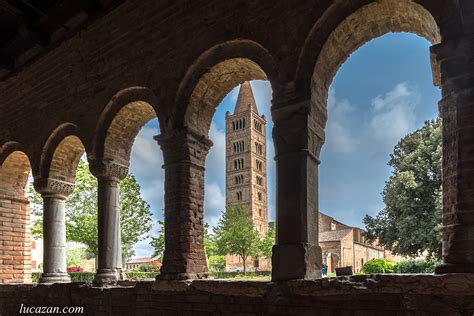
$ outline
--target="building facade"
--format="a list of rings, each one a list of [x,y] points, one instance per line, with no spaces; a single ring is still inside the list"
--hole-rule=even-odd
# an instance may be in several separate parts
[[[363,234],[363,230],[359,228],[346,225],[321,212],[319,214],[319,245],[322,251],[322,257],[323,263],[327,265],[327,269],[328,273],[334,273],[336,268],[341,267],[351,266],[354,272],[361,272],[364,263],[372,259],[382,258],[386,258],[386,250],[375,243],[371,243],[366,240]]]

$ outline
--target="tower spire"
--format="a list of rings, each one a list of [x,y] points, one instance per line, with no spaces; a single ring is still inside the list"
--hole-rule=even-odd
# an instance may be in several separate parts
[[[251,107],[254,112],[258,114],[258,111],[254,97],[251,86],[249,81],[246,81],[241,84],[237,101],[234,111],[234,114],[245,112]]]

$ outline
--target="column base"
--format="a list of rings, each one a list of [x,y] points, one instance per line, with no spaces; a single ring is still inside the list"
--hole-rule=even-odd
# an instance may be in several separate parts
[[[69,274],[67,272],[57,273],[51,273],[45,272],[47,273],[42,273],[40,278],[39,281],[40,284],[61,283],[70,283],[71,281]]]
[[[298,279],[315,279],[321,277],[322,259],[322,253],[321,249],[318,245],[303,243],[299,244],[275,245],[273,247],[272,262],[272,281],[282,281]]]
[[[453,264],[447,263],[445,263],[440,265],[435,268],[435,274],[457,273],[474,273],[474,263],[457,263]]]
[[[100,286],[107,285],[113,285],[117,283],[118,281],[123,280],[123,276],[122,271],[119,267],[114,269],[98,269],[94,278],[93,283]]]

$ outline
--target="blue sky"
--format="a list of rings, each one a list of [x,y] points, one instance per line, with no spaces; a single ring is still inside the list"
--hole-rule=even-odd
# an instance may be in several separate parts
[[[353,53],[338,71],[331,87],[328,103],[328,120],[326,128],[326,142],[322,149],[320,170],[319,191],[320,210],[349,225],[363,227],[362,218],[367,214],[374,215],[384,206],[380,193],[392,170],[387,165],[391,151],[400,138],[421,126],[425,120],[435,118],[438,113],[437,103],[440,98],[440,90],[433,86],[429,56],[429,42],[415,35],[399,33],[385,35],[368,43]],[[211,226],[216,224],[225,204],[225,111],[233,111],[238,92],[237,87],[226,96],[217,109],[209,134],[214,144],[207,157],[205,185],[205,219]],[[163,160],[161,151],[152,137],[159,132],[158,123],[154,120],[145,126],[138,135],[132,151],[131,171],[137,178],[142,188],[142,195],[150,204],[156,220],[160,217],[163,206]],[[274,150],[271,135],[272,123],[270,117],[271,85],[264,81],[252,81],[252,86],[260,114],[265,114],[267,118],[267,160],[269,207],[270,220],[275,219],[275,181]],[[149,256],[153,252],[146,239],[135,246],[136,256]],[[157,235],[160,229],[155,225],[151,234]]]

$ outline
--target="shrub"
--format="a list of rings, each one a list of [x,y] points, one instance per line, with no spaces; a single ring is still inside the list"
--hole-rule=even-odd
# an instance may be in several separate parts
[[[35,284],[39,282],[39,279],[41,275],[41,272],[32,272],[32,283]]]
[[[147,279],[155,279],[159,273],[160,272],[146,272],[134,271],[130,271],[125,273],[126,279],[135,281]]]
[[[67,267],[67,271],[68,273],[75,272],[83,272],[83,268],[77,265],[72,264]]]
[[[148,264],[141,264],[138,268],[138,272],[159,272],[160,268],[154,265]]]
[[[440,264],[440,262],[435,260],[420,259],[416,260],[411,259],[409,260],[402,261],[396,264],[394,271],[396,273],[433,273],[436,266]]]
[[[394,271],[395,263],[391,261],[386,259],[381,258],[379,259],[373,259],[366,262],[363,266],[363,272],[367,274],[386,273],[393,273]]]
[[[70,272],[69,274],[71,278],[71,282],[92,283],[93,279],[94,279],[95,273],[91,272]]]
[[[235,278],[242,274],[242,272],[211,272],[213,271],[209,272],[209,277],[213,277],[217,279],[230,279]],[[248,278],[257,277],[262,277],[269,276],[271,275],[271,271],[258,271],[254,272],[246,272],[245,276],[250,277]]]

